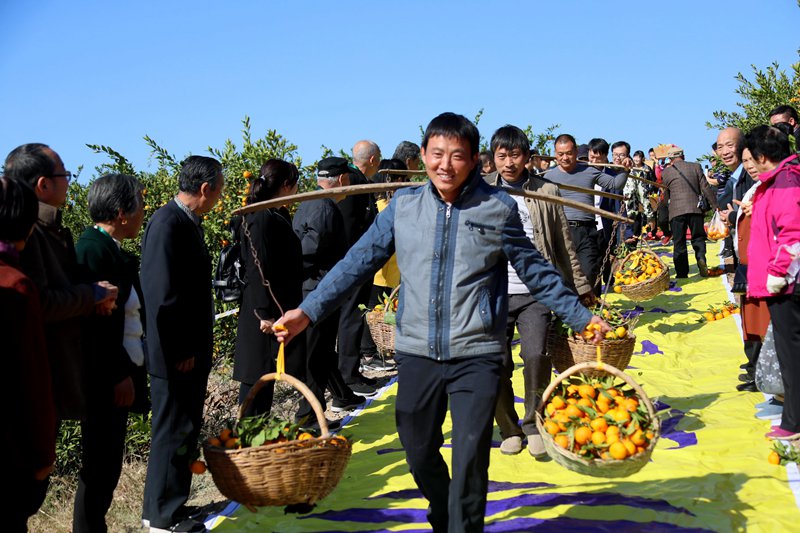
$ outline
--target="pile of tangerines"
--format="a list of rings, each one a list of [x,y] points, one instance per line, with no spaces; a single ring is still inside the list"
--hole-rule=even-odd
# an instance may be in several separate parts
[[[735,314],[739,314],[740,310],[738,306],[731,302],[725,302],[716,306],[714,305],[709,305],[708,311],[703,313],[703,319],[708,322],[711,322],[717,320],[721,320]]]
[[[722,226],[718,229],[712,226],[707,233],[708,238],[713,241],[717,241],[726,238],[729,234],[729,230],[727,226],[721,225]]]
[[[557,446],[589,459],[604,460],[623,460],[644,452],[655,438],[649,413],[634,390],[626,384],[615,385],[613,376],[598,378],[580,376],[569,378],[555,388],[545,407],[543,427]]]
[[[664,269],[664,266],[652,251],[638,250],[630,254],[630,256],[614,275],[614,292],[618,293],[622,293],[622,286],[632,285],[650,280],[659,276]]]

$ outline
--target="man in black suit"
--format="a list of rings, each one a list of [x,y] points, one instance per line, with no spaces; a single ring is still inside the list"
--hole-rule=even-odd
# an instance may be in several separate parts
[[[220,162],[208,157],[192,156],[184,160],[179,177],[179,191],[175,198],[156,211],[149,222],[142,240],[141,282],[145,301],[148,354],[147,365],[151,380],[152,424],[152,438],[143,503],[143,523],[153,531],[164,531],[177,525],[176,531],[204,531],[203,524],[186,519],[185,504],[189,496],[191,484],[189,458],[196,447],[201,427],[205,394],[211,365],[212,346],[213,310],[211,260],[206,247],[201,223],[203,214],[209,212],[219,199],[225,181]],[[187,453],[177,454],[182,447]]]

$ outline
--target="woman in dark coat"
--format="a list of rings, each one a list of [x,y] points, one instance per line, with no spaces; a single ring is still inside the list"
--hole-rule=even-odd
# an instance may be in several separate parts
[[[82,463],[74,506],[73,532],[103,532],[107,530],[105,518],[121,473],[129,411],[145,413],[149,410],[142,340],[142,300],[138,274],[138,257],[120,248],[122,241],[136,238],[143,223],[144,207],[141,184],[134,176],[108,173],[91,183],[87,198],[89,213],[95,224],[83,232],[76,245],[77,260],[92,281],[108,280],[119,289],[115,307],[108,316],[95,315],[84,320],[82,339],[87,372],[86,386],[87,416],[82,422]]]
[[[238,231],[245,274],[235,350],[233,378],[241,383],[239,401],[241,405],[254,383],[264,374],[275,372],[279,344],[271,331],[271,324],[281,316],[283,311],[297,306],[302,300],[303,265],[301,245],[292,228],[291,216],[286,206],[245,214]],[[252,181],[247,201],[250,204],[293,194],[297,191],[298,171],[293,164],[277,159],[272,159],[264,163],[257,178]],[[305,342],[292,343],[287,346],[285,354],[286,372],[302,380],[305,374]],[[245,412],[247,416],[269,413],[273,397],[273,382],[264,386]],[[253,257],[254,250],[261,267],[260,272]],[[269,288],[265,286],[264,279],[269,283]]]

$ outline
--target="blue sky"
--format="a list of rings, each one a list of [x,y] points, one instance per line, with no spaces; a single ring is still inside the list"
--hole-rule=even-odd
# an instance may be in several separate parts
[[[142,137],[146,134],[176,155],[203,154],[208,146],[220,147],[228,137],[239,143],[242,117],[250,115],[255,137],[273,128],[297,145],[306,164],[318,158],[321,145],[349,150],[362,137],[376,140],[387,158],[403,138],[419,143],[419,128],[440,112],[454,111],[472,118],[482,107],[485,111],[478,127],[488,139],[496,127],[509,123],[538,130],[555,123],[584,142],[597,135],[613,142],[624,138],[639,150],[665,141],[683,146],[691,160],[706,152],[717,134],[704,128],[715,109],[735,110],[735,74],[778,61],[784,69],[797,60],[800,13],[796,0],[749,1],[595,2],[373,2],[141,1],[134,2],[3,0],[0,4],[0,67],[2,71],[0,147],[3,156],[20,143],[45,142],[61,154],[69,170],[84,164],[84,179],[103,158],[91,153],[84,143],[108,144],[128,157],[138,169],[155,169]]]

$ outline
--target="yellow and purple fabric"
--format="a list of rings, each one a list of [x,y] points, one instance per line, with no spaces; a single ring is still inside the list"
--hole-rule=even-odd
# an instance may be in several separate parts
[[[738,367],[744,360],[737,315],[710,323],[700,321],[708,305],[729,300],[724,277],[700,278],[693,267],[689,278],[671,282],[671,289],[648,302],[634,303],[619,295],[608,296],[611,303],[640,315],[636,328],[637,346],[627,373],[640,383],[659,408],[663,422],[662,436],[649,464],[629,478],[609,480],[572,473],[552,461],[536,461],[526,453],[506,457],[499,452],[499,435],[495,432],[489,475],[490,481],[484,529],[488,532],[551,531],[791,531],[800,524],[800,476],[796,466],[771,466],[766,459],[772,445],[764,438],[771,422],[754,418],[754,405],[764,399],[763,394],[736,392]],[[415,485],[407,467],[394,422],[395,384],[350,419],[343,432],[354,440],[354,452],[344,477],[336,490],[306,515],[285,514],[282,508],[261,508],[257,514],[231,504],[224,516],[213,517],[206,523],[216,532],[429,532],[426,516],[427,503]],[[449,417],[445,422],[444,458],[449,461]],[[655,247],[665,261],[671,263],[671,247]],[[515,391],[522,391],[522,376],[519,367],[514,376]],[[719,245],[711,244],[707,256],[713,259]]]

